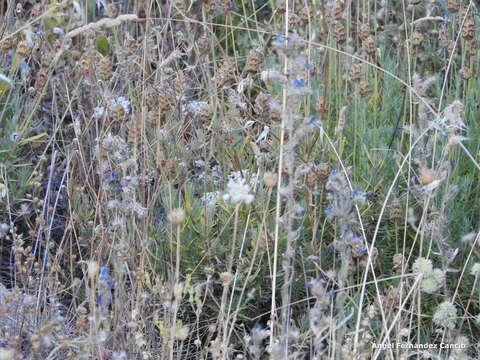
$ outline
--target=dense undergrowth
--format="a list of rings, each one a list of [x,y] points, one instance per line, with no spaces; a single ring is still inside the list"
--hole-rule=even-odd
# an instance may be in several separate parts
[[[449,0],[257,1],[135,1],[131,0],[17,1],[0,1],[1,23],[0,54],[0,359],[472,359],[479,351],[480,320],[479,185],[480,140],[477,32],[478,8],[474,1]]]

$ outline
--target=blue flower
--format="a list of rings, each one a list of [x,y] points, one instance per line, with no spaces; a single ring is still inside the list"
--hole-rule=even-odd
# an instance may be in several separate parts
[[[356,251],[361,255],[362,255],[366,254],[367,250],[365,246],[365,245],[362,244],[357,246]]]
[[[324,211],[327,216],[330,216],[332,214],[333,210],[333,206],[331,205],[327,205],[326,207],[325,205]]]
[[[114,170],[109,170],[105,173],[104,177],[106,181],[111,181],[118,177],[118,173]]]
[[[312,115],[312,116],[309,117],[307,121],[308,124],[311,125],[316,123],[317,121],[316,117]]]
[[[102,313],[106,313],[111,302],[111,290],[113,286],[113,280],[109,274],[109,270],[107,266],[103,264],[100,268],[98,279],[98,288],[96,297],[96,301],[99,308]]]
[[[109,289],[111,289],[113,285],[113,281],[109,274],[108,266],[104,265],[100,267],[99,276],[99,282],[101,282],[101,284],[105,286]]]
[[[306,83],[304,79],[302,78],[297,78],[299,79],[294,79],[292,82],[292,86],[295,88],[299,88],[305,86]]]
[[[279,42],[286,41],[284,42],[289,42],[290,38],[282,34],[278,33],[275,36],[275,41]]]
[[[442,16],[443,18],[443,24],[446,25],[448,24],[449,18],[449,14],[446,10],[446,12],[444,12]]]

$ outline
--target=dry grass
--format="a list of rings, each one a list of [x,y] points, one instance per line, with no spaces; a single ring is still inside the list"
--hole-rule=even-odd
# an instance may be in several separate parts
[[[0,296],[0,360],[35,359],[475,359],[480,345],[479,161],[477,7],[473,1],[450,0],[352,1],[136,1],[0,1],[0,252],[2,264]]]

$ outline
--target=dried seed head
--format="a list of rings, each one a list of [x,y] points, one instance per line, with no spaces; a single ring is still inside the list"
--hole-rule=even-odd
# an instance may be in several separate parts
[[[475,23],[471,20],[470,19],[465,21],[464,26],[462,31],[462,35],[465,40],[471,40],[475,38]]]
[[[229,272],[223,272],[219,275],[220,279],[220,280],[223,286],[229,286],[230,283],[232,279],[232,274]]]
[[[263,179],[265,184],[268,188],[272,188],[276,186],[277,184],[277,174],[276,174],[273,172],[267,171],[269,172],[265,172]]]
[[[454,13],[458,12],[459,8],[459,1],[457,0],[447,0],[446,4],[447,8],[447,9],[450,13]]]
[[[88,310],[84,307],[83,306],[79,306],[77,309],[77,313],[81,316],[84,316],[88,314]]]
[[[125,110],[121,103],[116,103],[109,107],[109,113],[113,121],[121,121],[125,118],[126,112],[125,114]]]
[[[367,38],[370,34],[370,30],[368,25],[366,24],[361,24],[358,31],[359,38],[363,41],[367,39]]]
[[[102,80],[107,80],[111,77],[112,71],[112,64],[109,58],[105,56],[102,56],[99,61],[98,64],[98,71],[100,76]]]
[[[399,199],[395,198],[392,202],[391,206],[389,208],[389,218],[397,224],[401,222],[403,218],[404,214],[404,210],[401,203]]]
[[[368,82],[368,81],[364,81],[366,80],[360,82],[360,92],[361,96],[367,96],[370,92],[371,91],[370,86]]]
[[[5,37],[0,44],[0,51],[3,53],[5,53],[9,51],[12,47],[12,38],[9,38]]]
[[[325,184],[330,174],[330,167],[328,163],[322,163],[318,165],[316,169],[318,179],[321,183]]]
[[[346,38],[346,31],[345,27],[342,22],[338,21],[337,21],[334,23],[333,30],[334,37],[337,42],[337,43],[341,43],[345,42]]]
[[[424,35],[421,33],[417,31],[414,31],[411,35],[411,44],[416,47],[422,44],[424,40]]]
[[[297,29],[299,26],[301,22],[301,21],[300,17],[296,14],[294,13],[290,13],[289,16],[289,20],[288,18],[289,24],[289,28],[293,29]]]
[[[219,88],[223,87],[228,84],[234,82],[235,78],[235,64],[231,58],[227,57],[228,58],[225,58],[222,64],[217,71],[215,75],[215,80],[217,81]]]
[[[212,277],[215,273],[215,269],[212,267],[208,266],[204,268],[204,271],[207,276],[208,277]]]
[[[305,187],[308,189],[313,189],[316,185],[318,180],[317,173],[314,169],[312,169],[306,173],[304,179]]]
[[[173,100],[174,100],[172,95],[165,89],[161,89],[158,93],[158,104],[161,110],[162,109],[167,109],[172,104]]]
[[[422,167],[419,171],[419,180],[422,185],[427,185],[431,183],[437,179],[437,175],[435,171],[431,169],[424,167]]]
[[[309,6],[305,6],[300,10],[299,15],[301,22],[301,24],[307,24],[310,20],[313,15],[312,12],[312,8],[309,7]]]
[[[98,262],[92,260],[87,263],[87,274],[90,280],[93,281],[95,280],[98,274],[99,270],[99,266]]]
[[[356,63],[353,63],[350,69],[349,75],[350,81],[355,82],[359,82],[361,78],[361,65]]]
[[[466,41],[466,51],[467,55],[472,56],[476,56],[478,50],[476,40],[474,37],[473,39],[469,40]]]
[[[158,126],[161,123],[162,115],[161,111],[157,110],[149,110],[147,116],[147,123],[150,127],[154,128]]]
[[[47,73],[45,69],[40,69],[37,73],[35,79],[35,89],[38,90],[42,89],[45,85],[47,80]]]
[[[42,13],[42,5],[41,3],[38,3],[34,4],[31,10],[30,14],[31,18],[35,18],[39,17]]]
[[[402,253],[398,253],[394,255],[392,259],[393,264],[393,268],[395,269],[397,273],[401,273],[405,263],[405,258]]]
[[[247,72],[255,72],[259,71],[260,65],[262,64],[263,60],[263,55],[260,51],[256,49],[251,49],[247,57],[244,70]]]
[[[332,8],[331,9],[330,15],[335,19],[337,19],[337,20],[341,18],[343,13],[343,9],[341,3],[337,1],[336,1]]]
[[[185,13],[186,9],[186,5],[184,0],[174,0],[173,3],[174,7],[180,12]]]
[[[170,212],[167,216],[168,221],[173,225],[179,225],[184,221],[185,217],[185,211],[181,208],[177,208],[170,211]]]
[[[472,70],[468,67],[465,66],[460,69],[459,73],[462,78],[462,79],[467,80],[471,78],[472,76]]]
[[[79,68],[80,66],[80,73],[84,76],[88,75],[90,72],[93,59],[91,55],[85,54],[80,61]]]
[[[321,95],[317,97],[316,109],[319,114],[322,115],[326,112],[327,108],[326,105],[325,96],[323,95]]]
[[[23,18],[24,12],[23,6],[20,2],[16,4],[15,11],[15,16],[19,19]]]
[[[112,3],[108,4],[105,10],[105,15],[112,18],[117,17],[119,13],[118,9],[116,5]]]
[[[31,51],[31,49],[27,41],[23,40],[25,41],[20,41],[17,45],[16,51],[18,56],[23,57],[21,58],[26,58],[30,55]]]
[[[232,12],[233,8],[233,1],[231,0],[222,0],[221,3],[221,11],[222,15],[227,16]]]
[[[81,58],[81,52],[77,50],[73,50],[69,52],[71,57],[75,62],[80,60]]]
[[[369,56],[374,57],[376,53],[376,48],[375,41],[372,36],[368,36],[363,42],[363,47],[365,51]]]

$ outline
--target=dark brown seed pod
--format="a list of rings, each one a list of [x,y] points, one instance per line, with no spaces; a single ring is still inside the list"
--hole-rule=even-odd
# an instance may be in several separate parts
[[[363,46],[365,51],[369,56],[374,57],[376,53],[376,46],[375,41],[372,36],[368,36],[363,42]]]
[[[260,51],[256,49],[251,49],[247,57],[244,70],[247,72],[255,72],[259,71],[260,65],[262,64],[263,60],[263,55]]]
[[[356,63],[353,63],[351,67],[349,73],[349,77],[350,81],[355,82],[359,82],[361,78],[361,65]]]
[[[466,22],[465,20],[464,26],[462,31],[462,35],[465,40],[471,40],[475,38],[475,25],[473,21],[471,20],[467,20]]]
[[[460,8],[458,0],[447,0],[446,4],[447,8],[447,9],[450,13],[454,13],[458,12],[459,8]]]
[[[322,115],[327,111],[326,103],[325,99],[326,100],[324,95],[321,95],[317,97],[316,109],[319,114]]]
[[[366,81],[361,81],[360,84],[360,95],[363,96],[367,96],[370,92],[371,91],[369,83]]]
[[[415,47],[419,46],[423,43],[424,39],[424,35],[421,33],[416,31],[411,34],[411,44]]]
[[[85,76],[89,74],[91,70],[91,66],[93,61],[93,59],[91,55],[85,54],[81,59],[79,64],[80,72],[83,76]]]
[[[40,90],[45,86],[47,79],[47,72],[44,70],[46,69],[40,69],[37,73],[35,79],[35,88],[36,90]]]
[[[98,71],[100,76],[102,80],[107,80],[111,77],[112,73],[112,64],[109,58],[105,56],[102,56],[99,61],[98,66]]]
[[[472,70],[468,67],[465,66],[460,69],[459,73],[463,80],[467,80],[471,78],[472,76]]]
[[[346,38],[346,31],[345,27],[342,22],[336,21],[334,24],[333,28],[333,32],[335,40],[338,42],[336,43],[341,43],[345,42]]]
[[[29,46],[28,42],[24,40],[25,41],[20,41],[17,45],[16,51],[18,56],[23,57],[21,58],[26,58],[30,55],[31,51],[31,47]]]
[[[363,41],[367,39],[367,38],[370,34],[370,30],[368,25],[366,24],[361,24],[358,31],[359,38]]]

